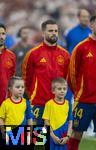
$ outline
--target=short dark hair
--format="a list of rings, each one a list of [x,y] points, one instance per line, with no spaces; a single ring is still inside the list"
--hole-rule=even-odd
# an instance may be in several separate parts
[[[93,14],[90,18],[90,22],[92,22],[96,20],[96,13],[94,16]]]
[[[65,84],[67,84],[67,82],[64,78],[60,77],[58,77],[52,80],[52,88],[54,91],[55,85],[56,83]]]
[[[8,84],[8,88],[12,87],[15,81],[19,80],[23,80],[22,77],[17,76],[13,76],[9,81]]]
[[[6,28],[4,24],[0,23],[0,28],[3,28],[6,32]]]
[[[45,21],[41,24],[41,28],[43,32],[46,28],[46,26],[52,24],[52,25],[57,24],[55,20],[47,20]]]

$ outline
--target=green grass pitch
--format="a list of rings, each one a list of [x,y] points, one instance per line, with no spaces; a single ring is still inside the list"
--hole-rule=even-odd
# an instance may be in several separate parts
[[[96,137],[92,138],[94,137],[89,137],[91,138],[83,138],[80,144],[79,149],[80,150],[96,150]]]

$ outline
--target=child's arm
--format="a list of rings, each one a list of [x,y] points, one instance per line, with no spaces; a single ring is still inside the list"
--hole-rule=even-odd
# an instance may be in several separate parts
[[[4,126],[5,124],[4,120],[7,118],[5,117],[6,111],[6,101],[3,101],[3,102],[0,107],[0,128],[2,135],[2,136],[5,140],[5,130]]]
[[[68,126],[67,136],[63,138],[61,138],[61,141],[63,141],[59,144],[63,145],[67,143],[70,138],[72,134],[72,120],[70,120]]]
[[[70,138],[72,134],[72,120],[69,120],[68,129],[67,133],[67,137],[69,137]]]
[[[30,103],[30,101],[28,100],[26,100],[26,104],[27,106],[26,110],[25,114],[26,112],[27,125],[33,125],[33,118],[34,118],[32,110]]]
[[[27,125],[33,125],[33,120],[32,119],[28,119],[27,123],[29,124]]]
[[[0,118],[0,127],[3,126],[4,126],[4,122],[2,118]]]
[[[30,127],[30,141],[28,142],[32,143],[32,138],[33,126],[33,119],[29,119],[28,118],[27,123]]]
[[[61,140],[61,139],[58,138],[54,133],[51,126],[50,125],[50,124],[49,120],[46,120],[45,118],[44,122],[45,126],[47,126],[45,125],[50,126],[50,131],[50,135],[56,144],[60,144]]]
[[[62,139],[61,145],[62,143],[62,145],[66,143],[67,143],[67,142],[71,136],[72,134],[72,122],[73,118],[72,113],[72,105],[69,101],[69,106],[68,119],[68,125],[67,136],[63,138]]]
[[[26,100],[27,107],[26,111],[27,125],[31,126],[30,127],[30,138],[31,140],[28,142],[32,143],[32,137],[33,125],[33,116],[32,109],[30,103],[30,101],[28,100]]]
[[[4,122],[2,118],[0,118],[0,128],[2,135],[2,136],[5,140],[5,133]]]

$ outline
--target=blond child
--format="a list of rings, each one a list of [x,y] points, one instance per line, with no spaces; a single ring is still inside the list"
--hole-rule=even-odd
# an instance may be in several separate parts
[[[68,100],[64,99],[65,96],[67,92],[67,82],[62,78],[57,78],[52,81],[52,92],[55,96],[55,98],[50,100],[46,103],[43,115],[43,120],[44,118],[45,125],[49,125],[50,127],[50,150],[68,150],[66,142],[67,143],[71,135],[72,129],[72,110],[69,104]]]

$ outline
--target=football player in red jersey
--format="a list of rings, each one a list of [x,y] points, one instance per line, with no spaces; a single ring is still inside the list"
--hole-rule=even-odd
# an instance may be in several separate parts
[[[25,57],[22,66],[22,74],[25,81],[26,89],[30,99],[32,105],[34,105],[33,108],[34,114],[36,118],[37,124],[42,124],[42,122],[41,120],[44,108],[45,103],[50,99],[53,98],[53,94],[51,92],[51,82],[54,78],[58,77],[62,77],[66,79],[70,58],[70,57],[67,51],[63,48],[58,45],[57,46],[58,34],[58,27],[57,23],[53,20],[48,20],[42,23],[42,33],[44,40],[41,44],[34,48],[33,48],[29,51],[28,52]]]
[[[0,106],[1,104],[6,97],[7,95],[7,88],[9,79],[15,74],[16,62],[16,58],[14,53],[7,49],[6,48],[5,44],[6,34],[6,27],[2,24],[0,24]]]
[[[70,62],[69,77],[69,82],[72,90],[74,94],[75,104],[74,102],[73,113],[73,135],[69,143],[69,150],[78,150],[78,147],[82,137],[84,131],[86,131],[91,121],[92,120],[93,120],[94,126],[94,132],[96,132],[96,15],[90,17],[90,25],[92,32],[92,33],[88,38],[81,42],[74,48]]]

